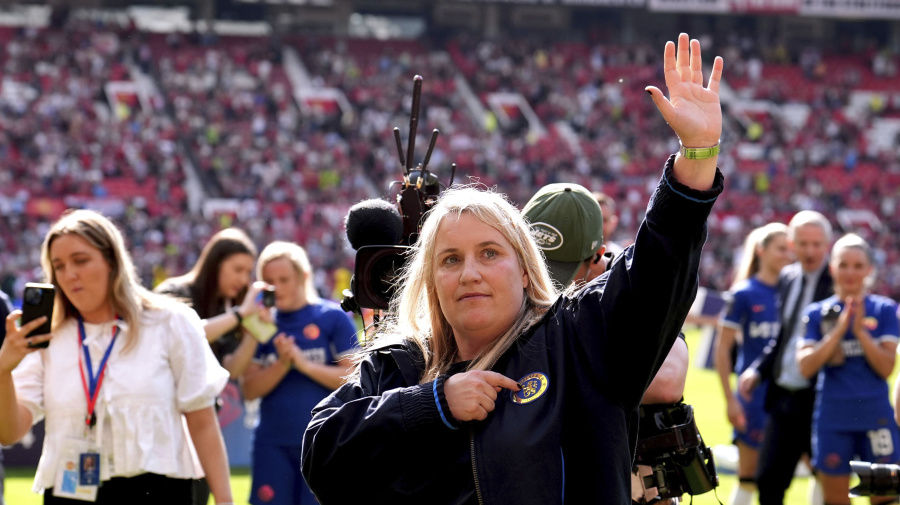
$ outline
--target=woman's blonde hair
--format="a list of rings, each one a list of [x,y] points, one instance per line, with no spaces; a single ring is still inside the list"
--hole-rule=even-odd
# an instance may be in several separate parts
[[[308,303],[318,300],[318,294],[315,288],[313,274],[311,264],[305,251],[302,247],[295,243],[283,241],[274,241],[267,245],[260,254],[257,264],[257,279],[263,279],[263,271],[266,265],[272,261],[278,259],[285,259],[290,262],[300,277],[303,287],[304,294]]]
[[[755,229],[749,234],[745,240],[742,251],[742,255],[732,283],[732,289],[743,281],[750,278],[758,273],[761,267],[759,256],[759,252],[767,247],[773,239],[779,236],[788,236],[789,232],[788,226],[781,223],[770,223]]]
[[[109,219],[97,212],[89,210],[69,210],[47,232],[41,248],[41,262],[46,281],[56,286],[56,297],[52,324],[54,329],[58,328],[67,318],[80,316],[78,311],[62,290],[51,262],[50,249],[55,240],[65,235],[76,235],[98,250],[110,267],[110,288],[107,294],[108,300],[118,317],[127,323],[128,329],[124,335],[126,342],[123,351],[130,349],[138,337],[140,330],[140,320],[144,310],[164,307],[170,302],[163,296],[154,294],[143,287],[137,277],[133,263],[120,231]]]
[[[519,211],[500,194],[471,187],[461,187],[445,191],[433,209],[428,212],[417,242],[412,248],[408,260],[397,281],[402,288],[391,301],[391,316],[378,331],[380,336],[390,335],[404,337],[417,344],[425,354],[425,372],[420,382],[427,382],[446,372],[450,365],[458,359],[458,350],[451,327],[441,310],[435,284],[435,244],[440,224],[449,216],[458,217],[465,212],[499,231],[513,247],[520,266],[524,269],[529,280],[520,312],[514,324],[475,357],[469,366],[470,370],[488,370],[520,335],[541,319],[558,296],[547,271],[543,256],[533,239],[528,225]]]

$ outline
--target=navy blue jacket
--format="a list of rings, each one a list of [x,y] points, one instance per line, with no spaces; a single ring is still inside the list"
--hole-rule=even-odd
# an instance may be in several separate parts
[[[531,386],[515,395],[504,389],[486,420],[456,424],[441,398],[443,378],[419,385],[423,372],[422,356],[414,345],[399,345],[373,350],[362,363],[360,377],[335,391],[315,408],[303,440],[302,473],[321,503],[539,504],[584,503],[630,503],[630,475],[637,435],[638,407],[645,391],[678,334],[697,291],[700,254],[706,237],[706,219],[724,181],[718,172],[713,189],[700,192],[681,185],[673,177],[671,157],[632,247],[606,273],[570,298],[564,296],[498,360],[492,370]]]

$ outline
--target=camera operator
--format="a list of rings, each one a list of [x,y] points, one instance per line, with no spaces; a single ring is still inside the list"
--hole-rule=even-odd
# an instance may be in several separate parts
[[[632,248],[611,269],[605,290],[593,283],[572,295],[558,296],[526,220],[501,194],[460,187],[444,192],[427,217],[398,284],[402,290],[392,301],[392,317],[380,327],[374,343],[359,355],[360,362],[350,380],[317,406],[303,439],[302,473],[322,504],[372,501],[410,503],[560,504],[567,497],[588,503],[624,503],[630,495],[630,474],[640,399],[675,339],[697,289],[697,279],[708,214],[724,183],[716,167],[721,121],[718,87],[724,61],[716,57],[708,87],[704,87],[699,42],[681,33],[677,43],[667,42],[663,60],[670,101],[655,87],[646,88],[660,111],[686,147],[669,159]],[[366,486],[347,484],[347,471],[365,467]],[[587,439],[582,436],[592,430],[606,435]]]
[[[610,259],[605,255],[604,234],[607,221],[597,198],[580,185],[559,183],[546,186],[537,192],[523,209],[523,215],[530,222],[536,242],[544,254],[551,280],[573,292],[583,287],[606,272]],[[682,400],[689,363],[688,349],[681,333],[679,335],[643,396],[641,405],[671,405]],[[636,471],[632,480],[632,499],[636,501],[652,498],[656,495],[645,497],[644,490]],[[594,432],[588,432],[583,435],[590,438]],[[605,286],[605,279],[597,282]]]

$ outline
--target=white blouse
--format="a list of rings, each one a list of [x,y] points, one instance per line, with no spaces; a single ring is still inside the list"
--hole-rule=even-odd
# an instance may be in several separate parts
[[[173,303],[169,308],[148,311],[142,316],[140,336],[127,352],[123,352],[127,339],[127,324],[119,320],[120,332],[109,358],[95,409],[97,422],[88,438],[101,446],[101,481],[116,477],[129,477],[148,472],[183,479],[203,477],[202,469],[195,462],[194,449],[181,414],[210,407],[227,383],[229,373],[218,364],[207,342],[201,321],[193,310],[183,304]],[[61,448],[66,438],[84,438],[87,403],[79,371],[79,353],[84,354],[79,342],[77,321],[69,318],[53,335],[49,348],[27,355],[13,373],[17,400],[31,411],[35,423],[45,417],[45,439],[34,482],[34,492],[53,486]],[[113,323],[85,324],[86,341],[95,375],[111,340]]]

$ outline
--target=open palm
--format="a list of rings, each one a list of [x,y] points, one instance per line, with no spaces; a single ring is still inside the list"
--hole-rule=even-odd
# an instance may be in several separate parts
[[[724,63],[721,57],[715,58],[708,85],[704,88],[700,45],[697,39],[690,40],[686,33],[680,33],[676,50],[676,44],[670,41],[666,43],[664,54],[664,70],[666,85],[669,92],[668,100],[658,88],[651,86],[646,89],[651,95],[658,109],[679,138],[686,147],[709,147],[718,143],[722,128],[722,116],[719,95],[719,87]]]

